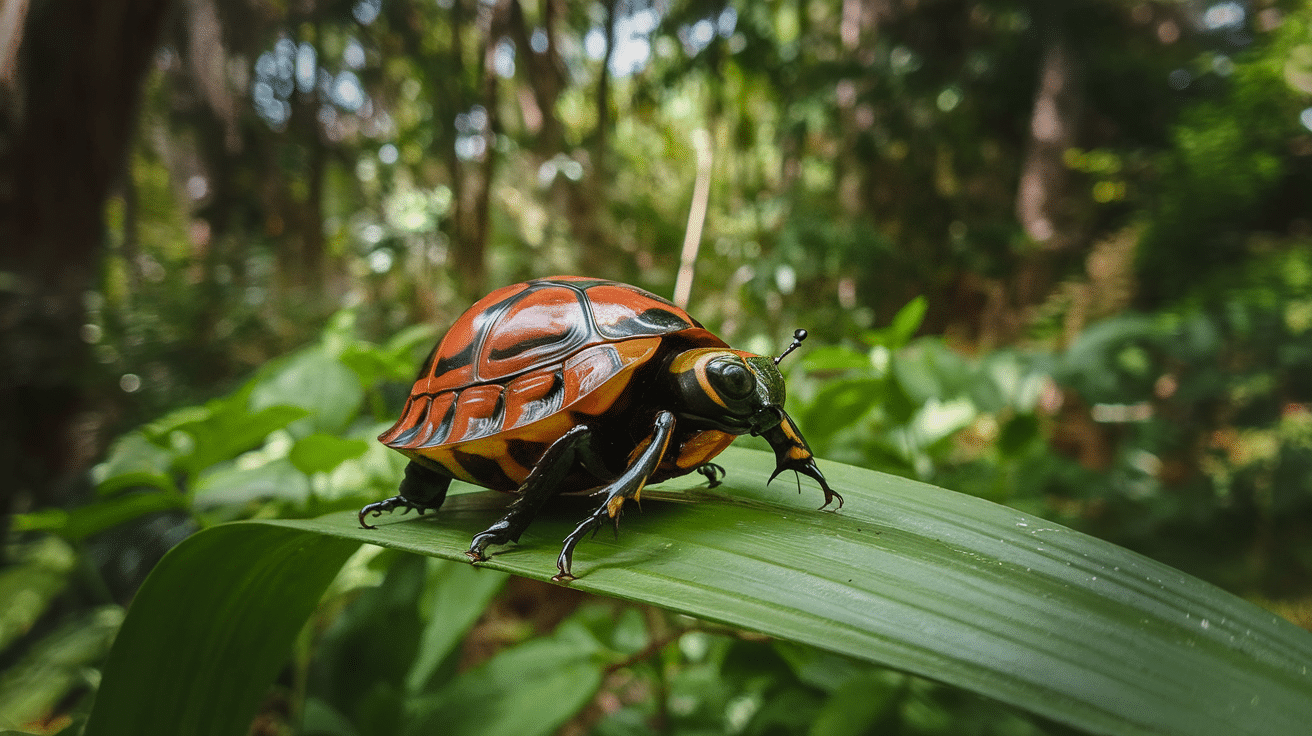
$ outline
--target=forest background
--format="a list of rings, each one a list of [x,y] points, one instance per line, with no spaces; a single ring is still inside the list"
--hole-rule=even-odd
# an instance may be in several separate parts
[[[779,0],[755,3],[519,0],[7,0],[0,12],[0,452],[4,474],[6,593],[23,596],[0,636],[15,725],[54,733],[83,708],[123,607],[161,553],[201,525],[256,515],[311,516],[385,496],[400,467],[367,440],[395,416],[415,367],[443,327],[480,295],[501,284],[557,273],[588,273],[674,296],[683,264],[691,313],[734,346],[776,354],[799,325],[813,336],[789,373],[789,407],[819,455],[1003,502],[1140,551],[1257,602],[1306,627],[1312,625],[1312,113],[1312,4],[1302,1]],[[494,598],[483,618],[548,631],[581,600],[519,581]],[[598,706],[572,715],[562,728],[618,730]],[[316,700],[303,692],[265,715],[285,727]],[[30,669],[62,645],[78,652],[56,670]],[[465,648],[508,646],[482,628]],[[292,403],[309,416],[269,414]],[[374,732],[351,710],[355,733]],[[964,708],[938,697],[936,713]]]

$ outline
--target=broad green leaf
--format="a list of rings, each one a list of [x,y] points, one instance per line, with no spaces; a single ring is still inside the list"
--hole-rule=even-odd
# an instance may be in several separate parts
[[[207,529],[191,537],[165,555],[138,592],[110,653],[85,734],[244,734],[273,677],[286,662],[293,639],[309,617],[321,595],[359,543],[350,540],[263,524],[229,524]]]
[[[922,405],[931,400],[950,400],[968,392],[973,378],[973,370],[965,358],[950,349],[938,338],[923,338],[899,351],[892,362],[893,374],[914,405]]]
[[[605,532],[582,543],[575,556],[575,588],[652,604],[915,673],[977,692],[1097,734],[1302,734],[1312,717],[1312,635],[1244,600],[1137,554],[1015,510],[917,482],[823,461],[820,466],[847,503],[841,511],[816,511],[821,495],[809,482],[799,497],[788,483],[765,485],[774,460],[764,453],[733,448],[721,456],[729,478],[709,492],[694,478],[646,490],[641,513],[630,506],[617,541]],[[455,560],[462,559],[470,537],[503,514],[507,496],[460,487],[438,514],[381,520],[378,530],[361,530],[350,511],[310,520],[242,522],[203,530],[169,554],[143,587],[116,644],[87,733],[149,733],[165,722],[193,724],[196,733],[240,734],[276,668],[274,650],[282,652],[346,553],[359,541]],[[586,499],[559,499],[516,544],[497,550],[483,566],[540,579],[552,576],[560,538],[589,510]]]
[[[863,378],[829,380],[800,414],[798,419],[806,429],[808,441],[820,452],[827,448],[829,440],[839,431],[857,422],[871,411],[871,407],[878,405],[883,395],[888,391],[884,380]]]
[[[253,467],[241,467],[236,463],[223,463],[207,469],[197,480],[193,503],[199,509],[234,507],[257,499],[274,498],[305,504],[310,495],[310,482],[306,475],[295,467],[289,459],[281,458]]]
[[[175,453],[151,441],[141,432],[130,432],[115,442],[106,461],[93,468],[93,477],[97,484],[97,494],[107,495],[136,486],[150,486],[164,490],[173,491],[177,490],[169,474],[170,469],[175,458]]]
[[[450,655],[466,632],[479,618],[492,598],[504,585],[507,577],[504,573],[477,568],[464,562],[441,560],[432,568],[427,586],[418,603],[427,620],[416,648],[416,657],[406,677],[406,690],[413,695],[422,692],[429,683],[440,664]]]
[[[178,464],[189,473],[196,474],[218,463],[232,458],[261,444],[269,434],[307,415],[306,410],[298,406],[288,405],[267,406],[258,410],[246,410],[244,398],[240,402],[229,397],[210,403],[217,404],[216,410],[203,420],[180,425],[174,430],[187,433],[192,439],[190,451],[178,460]]]
[[[306,418],[296,426],[304,428],[294,432],[298,436],[315,432],[337,433],[342,431],[356,415],[364,397],[363,388],[356,374],[321,347],[314,347],[293,355],[272,367],[268,376],[262,376],[253,386],[250,395],[251,410],[270,408],[286,405],[303,408]]]

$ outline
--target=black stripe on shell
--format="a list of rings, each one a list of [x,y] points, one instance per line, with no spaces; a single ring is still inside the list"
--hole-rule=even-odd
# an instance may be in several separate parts
[[[493,459],[476,454],[453,449],[452,454],[454,460],[465,470],[468,475],[480,484],[493,489],[511,490],[517,488],[518,484],[508,477],[499,464]]]
[[[421,400],[427,402],[422,415],[412,426],[399,434],[388,443],[392,446],[401,447],[409,445],[419,433],[426,423],[428,415],[431,410],[432,404],[431,396],[418,396],[410,398],[402,413],[402,417],[408,416],[412,402]]]
[[[538,348],[576,341],[580,342],[587,337],[586,331],[579,329],[576,325],[572,325],[564,331],[559,333],[540,335],[536,337],[520,340],[509,348],[489,351],[489,359],[495,362],[514,358],[521,354]],[[583,333],[582,338],[578,336]]]
[[[608,339],[620,339],[637,336],[658,335],[684,330],[693,326],[687,319],[671,311],[652,307],[612,325],[598,325],[599,332]]]
[[[473,317],[469,332],[471,339],[460,351],[435,362],[431,374],[434,378],[439,378],[449,372],[472,364],[486,338],[488,326],[492,324],[508,309],[534,288],[530,287],[515,293],[499,302],[491,305]]]
[[[455,354],[443,357],[435,362],[429,375],[438,378],[452,371],[466,367],[473,362],[476,346],[472,341]]]

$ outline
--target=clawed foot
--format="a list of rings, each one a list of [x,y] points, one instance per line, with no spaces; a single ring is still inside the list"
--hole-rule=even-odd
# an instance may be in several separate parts
[[[726,468],[714,463],[707,463],[696,468],[696,471],[707,479],[708,483],[708,488],[714,488],[721,484],[722,480],[727,474]]]
[[[618,537],[619,521],[619,510],[612,516],[608,513],[608,504],[604,504],[586,518],[566,537],[557,563],[559,572],[551,579],[556,582],[568,582],[577,578],[572,573],[572,554],[578,543],[591,531],[594,535],[599,530],[603,521],[607,518],[611,518],[616,536]]]
[[[485,562],[488,558],[485,552],[486,548],[494,544],[500,545],[513,541],[518,541],[519,533],[510,533],[510,523],[505,519],[501,519],[486,530],[474,536],[468,549],[465,554],[473,562]]]
[[[416,510],[419,515],[423,515],[428,507],[414,503],[399,495],[364,506],[359,513],[359,524],[366,529],[374,529],[378,528],[365,522],[365,517],[371,514],[375,517],[379,517],[385,512],[390,512],[397,508],[402,508],[402,515],[412,510]]]

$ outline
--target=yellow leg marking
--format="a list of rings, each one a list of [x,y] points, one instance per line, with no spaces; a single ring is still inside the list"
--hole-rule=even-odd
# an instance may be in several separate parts
[[[618,495],[608,500],[607,507],[608,517],[615,518],[622,508],[624,500],[624,497]]]

